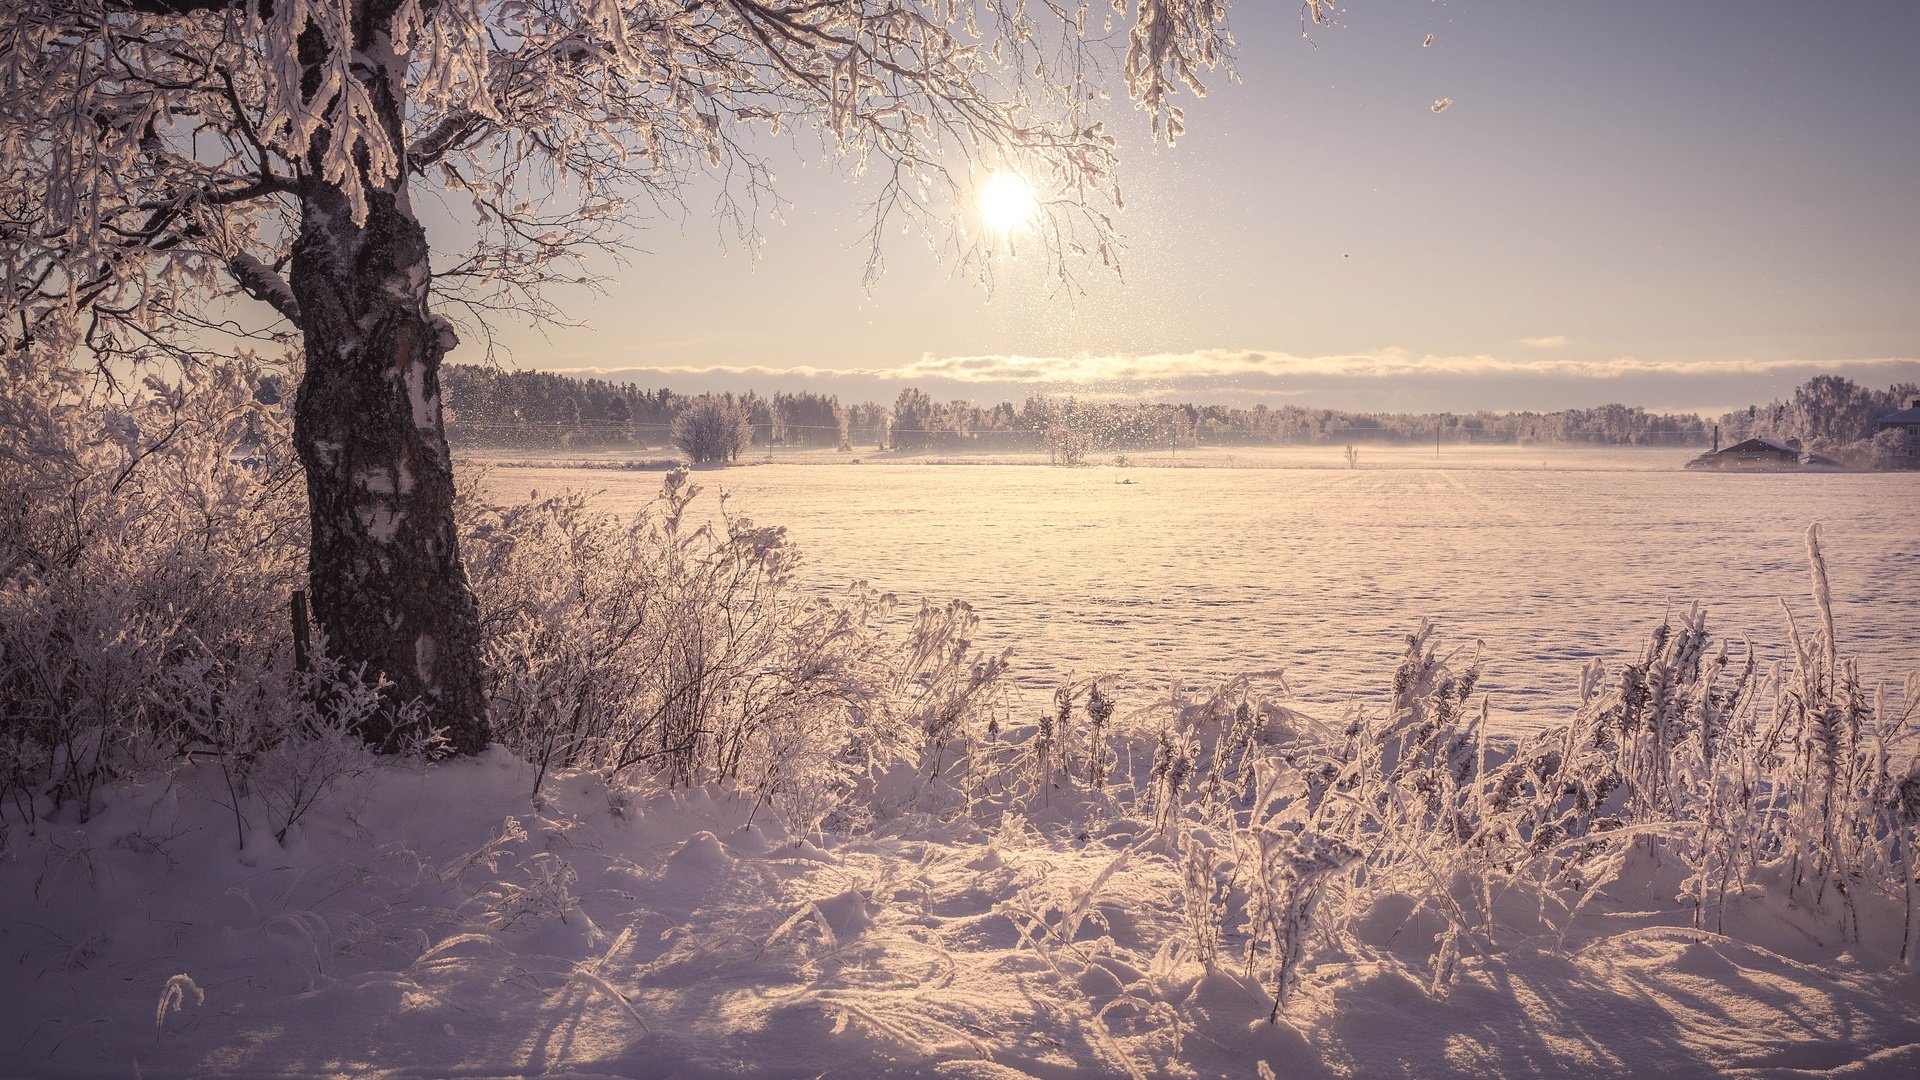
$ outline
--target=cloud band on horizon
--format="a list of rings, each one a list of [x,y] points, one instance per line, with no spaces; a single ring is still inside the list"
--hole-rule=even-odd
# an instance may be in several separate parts
[[[544,367],[559,373],[702,392],[710,390],[815,391],[890,400],[905,385],[920,385],[939,396],[1016,398],[1037,393],[1067,393],[1090,397],[1205,400],[1229,404],[1284,397],[1326,407],[1367,409],[1542,410],[1622,402],[1664,411],[1719,411],[1771,398],[1818,373],[1842,374],[1873,384],[1920,380],[1920,357],[1879,357],[1831,360],[1729,358],[1650,361],[1629,356],[1598,360],[1505,358],[1486,354],[1446,356],[1389,348],[1373,352],[1304,357],[1277,350],[1205,349],[1182,352],[1064,356],[985,354],[938,357],[929,354],[901,366],[834,369],[809,365],[708,365]]]

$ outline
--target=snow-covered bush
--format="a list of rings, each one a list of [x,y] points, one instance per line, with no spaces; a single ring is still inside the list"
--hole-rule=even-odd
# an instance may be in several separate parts
[[[256,376],[237,366],[211,366],[186,384],[151,380],[120,404],[83,403],[81,385],[17,372],[0,381],[0,699],[7,715],[0,729],[0,785],[16,814],[31,818],[37,794],[88,816],[97,784],[149,761],[200,750],[251,754],[248,731],[283,729],[292,714],[286,605],[304,570],[304,493],[288,439],[289,420]]]
[[[74,386],[18,377],[0,388],[0,800],[14,820],[31,821],[42,804],[90,813],[93,791],[108,779],[204,756],[224,773],[241,844],[258,823],[279,838],[343,774],[366,765],[352,738],[372,711],[380,673],[340,671],[317,641],[307,671],[295,671],[287,600],[305,577],[304,491],[277,396],[240,366],[212,366],[181,386],[153,381],[122,403],[83,402]],[[489,684],[499,739],[541,769],[647,767],[673,784],[728,780],[770,805],[800,832],[817,830],[830,815],[858,819],[862,778],[899,766],[922,792],[968,757],[946,753],[978,736],[1004,704],[1006,657],[981,657],[968,641],[976,620],[966,604],[926,605],[900,630],[880,633],[896,602],[859,584],[831,599],[802,594],[792,582],[797,556],[779,528],[761,528],[724,510],[712,524],[686,517],[698,488],[679,472],[669,474],[661,500],[627,520],[589,510],[577,494],[502,507],[464,500],[463,541],[482,608]]]
[[[578,494],[474,511],[465,550],[481,606],[492,715],[498,740],[537,765],[543,777],[556,768],[649,769],[674,785],[735,781],[807,832],[831,813],[859,805],[855,784],[878,772],[911,762],[930,779],[943,771],[945,748],[987,724],[1004,691],[1005,657],[982,657],[969,641],[975,618],[965,604],[924,605],[903,636],[880,632],[896,601],[858,583],[836,598],[808,596],[793,584],[797,555],[780,528],[759,527],[721,507],[715,521],[695,521],[688,510],[701,490],[680,470],[667,475],[660,500],[625,518],[590,509]]]
[[[19,379],[0,384],[0,821],[32,822],[43,805],[88,820],[100,785],[203,759],[218,764],[239,846],[259,827],[280,840],[342,778],[370,764],[359,728],[382,707],[378,675],[348,670],[329,656],[319,629],[305,671],[295,664],[288,603],[305,576],[305,492],[290,444],[290,420],[271,382],[241,365],[211,365],[179,385],[151,378],[121,402],[87,401],[77,385]],[[396,750],[435,751],[430,734]]]
[[[1842,462],[1856,467],[1886,470],[1905,469],[1920,469],[1920,437],[1905,429],[1887,428],[1870,437],[1839,446],[1830,456]]]

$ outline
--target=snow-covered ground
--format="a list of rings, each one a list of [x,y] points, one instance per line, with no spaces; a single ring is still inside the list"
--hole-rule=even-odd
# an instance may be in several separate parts
[[[1889,963],[1899,945],[1897,906],[1869,896],[1864,942],[1840,946],[1831,916],[1789,906],[1775,893],[1734,900],[1725,936],[1687,930],[1668,875],[1650,866],[1630,874],[1560,935],[1539,926],[1531,895],[1502,902],[1498,948],[1469,948],[1450,993],[1431,997],[1425,963],[1436,927],[1389,894],[1358,930],[1370,957],[1320,956],[1280,1024],[1267,1024],[1268,999],[1230,963],[1211,975],[1180,957],[1180,864],[1136,822],[1091,813],[1070,829],[1063,813],[993,828],[908,814],[859,837],[795,844],[746,801],[712,789],[635,799],[591,776],[571,775],[531,802],[532,770],[497,749],[482,758],[424,768],[390,764],[343,783],[296,825],[287,842],[238,849],[217,768],[110,792],[92,822],[48,821],[30,837],[15,832],[0,870],[0,1076],[287,1076],[1246,1076],[1808,1075],[1909,1076],[1920,1066],[1920,978]]]
[[[1787,729],[1726,670],[1669,640],[1633,681],[1618,675],[1666,604],[1700,598],[1772,656],[1787,646],[1776,595],[1808,608],[1807,520],[1822,520],[1841,646],[1871,679],[1916,669],[1912,476],[1715,476],[1648,468],[1651,452],[1424,464],[1363,451],[1361,467],[1275,454],[1266,467],[1061,469],[816,461],[700,473],[742,513],[791,526],[820,588],[848,579],[979,604],[985,645],[1016,644],[1030,690],[1003,727],[957,734],[938,779],[898,761],[844,793],[860,805],[808,839],[787,834],[775,809],[721,785],[670,790],[648,768],[547,776],[503,750],[435,765],[360,760],[274,840],[291,803],[284,772],[256,770],[239,791],[216,758],[168,759],[96,790],[92,816],[42,800],[10,807],[0,858],[0,1076],[944,1076],[948,1077],[1558,1075],[1909,1076],[1920,1070],[1920,977],[1900,961],[1920,797],[1899,690],[1874,711],[1834,672],[1783,686],[1807,707]],[[1148,690],[1283,665],[1311,715],[1337,721],[1364,706],[1368,724],[1322,731],[1279,704],[1144,708]],[[1425,615],[1487,642],[1490,720],[1445,665],[1399,665],[1405,634]],[[503,495],[585,485],[616,509],[651,498],[661,474],[546,467],[496,469],[487,482]],[[1068,670],[1117,673],[1113,738],[1033,720]],[[1568,723],[1582,658],[1611,661],[1577,727],[1526,746],[1484,736]],[[1278,969],[1269,932],[1287,917],[1300,966]],[[1267,1022],[1280,969],[1300,974],[1277,1023]],[[1804,619],[1810,665],[1823,664],[1822,619]],[[1307,913],[1323,867],[1335,911]],[[1255,719],[1231,774],[1228,734]],[[1218,934],[1218,963],[1198,958],[1207,933]]]
[[[1045,459],[1019,455],[995,464],[929,464],[974,458],[779,452],[773,465],[699,472],[699,480],[757,522],[786,525],[807,559],[803,574],[822,590],[860,579],[910,598],[965,599],[981,614],[981,646],[1015,648],[1015,676],[1039,705],[1069,673],[1106,675],[1133,695],[1162,694],[1176,680],[1191,688],[1238,672],[1281,669],[1302,706],[1334,714],[1379,679],[1424,617],[1457,642],[1483,641],[1496,728],[1516,732],[1563,719],[1578,699],[1577,671],[1587,659],[1625,660],[1669,607],[1702,601],[1720,634],[1751,634],[1767,659],[1785,658],[1780,598],[1801,606],[1808,587],[1802,536],[1809,522],[1822,522],[1842,637],[1870,681],[1920,669],[1919,473],[1772,475],[1682,471],[1689,450],[1366,446],[1350,470],[1341,447],[1191,450],[1138,457],[1133,468],[1012,467]],[[504,497],[582,487],[614,510],[638,506],[659,493],[658,472],[502,466],[487,474],[488,489]]]

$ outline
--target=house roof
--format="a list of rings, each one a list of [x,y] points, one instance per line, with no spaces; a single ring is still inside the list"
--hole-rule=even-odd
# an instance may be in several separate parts
[[[1768,452],[1796,456],[1800,454],[1799,450],[1772,439],[1764,438],[1752,438],[1727,447],[1717,452],[1723,454]]]
[[[1920,404],[1916,406],[1879,417],[1877,424],[1883,426],[1908,425],[1920,425]]]

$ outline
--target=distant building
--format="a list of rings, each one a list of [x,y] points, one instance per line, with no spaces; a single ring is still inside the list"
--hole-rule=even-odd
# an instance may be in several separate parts
[[[1920,458],[1920,396],[1912,400],[1910,408],[1885,415],[1877,420],[1876,431],[1896,431],[1904,433],[1906,456]]]
[[[1796,439],[1783,442],[1765,438],[1753,438],[1700,456],[1687,464],[1689,468],[1709,468],[1739,470],[1793,469],[1800,467],[1802,450]]]

